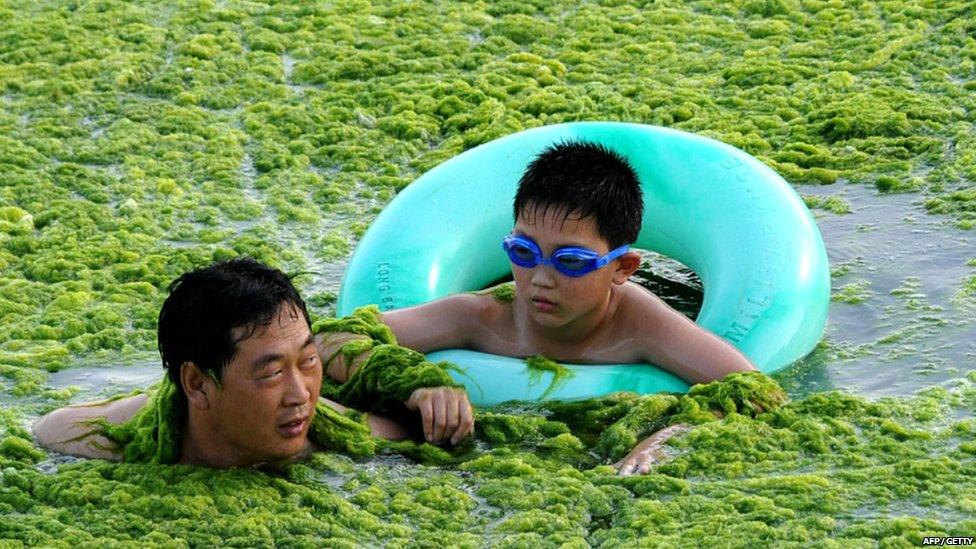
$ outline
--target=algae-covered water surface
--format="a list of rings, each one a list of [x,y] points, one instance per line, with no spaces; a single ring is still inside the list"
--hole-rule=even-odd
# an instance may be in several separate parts
[[[976,529],[976,149],[976,5],[967,1],[832,1],[828,0],[417,2],[0,2],[0,544],[13,546],[210,545],[233,546],[609,546],[658,545],[915,546],[926,536],[972,536]],[[281,470],[211,470],[184,466],[78,460],[44,452],[33,443],[28,427],[41,414],[59,406],[146,388],[162,375],[155,350],[156,317],[168,283],[182,271],[245,254],[292,272],[315,317],[330,316],[345,261],[377,212],[418,175],[464,150],[521,129],[575,120],[618,120],[669,126],[721,139],[762,159],[787,179],[815,212],[832,263],[833,294],[827,335],[812,355],[775,376],[702,386],[689,397],[618,395],[577,405],[513,406],[479,411],[478,436],[442,460],[326,452]],[[647,475],[620,478],[609,465],[645,434],[678,421],[697,425],[668,443],[660,463]],[[670,294],[676,286],[644,273],[651,287]],[[675,271],[655,258],[649,272]],[[777,381],[791,400],[781,405]]]

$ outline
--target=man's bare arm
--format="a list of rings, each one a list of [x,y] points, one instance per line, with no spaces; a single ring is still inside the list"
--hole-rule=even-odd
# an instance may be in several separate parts
[[[749,359],[731,344],[713,333],[699,326],[679,312],[673,309],[656,296],[650,296],[654,302],[645,322],[641,323],[642,331],[640,338],[642,352],[646,361],[664,368],[692,384],[704,383],[720,379],[731,373],[756,370]]]
[[[636,474],[645,474],[649,472],[651,467],[662,462],[666,459],[664,447],[668,440],[674,436],[682,434],[691,430],[692,426],[688,424],[675,424],[660,430],[643,440],[626,456],[614,464],[620,475],[625,476]]]
[[[59,453],[83,457],[121,460],[121,450],[116,449],[114,443],[100,435],[94,434],[95,428],[89,421],[101,417],[114,424],[121,424],[131,418],[147,401],[147,394],[140,394],[112,401],[69,406],[51,412],[39,419],[33,426],[34,435],[42,446]]]
[[[48,449],[59,453],[89,458],[98,458],[118,461],[122,459],[122,453],[111,441],[100,435],[92,434],[93,426],[86,422],[101,417],[114,424],[121,424],[129,419],[145,405],[147,398],[146,393],[108,402],[100,402],[70,406],[53,411],[39,419],[33,426],[34,435],[40,444]],[[375,436],[392,440],[402,440],[410,437],[407,429],[391,419],[371,414],[366,414],[371,433]],[[341,412],[349,409],[337,403],[323,399],[331,407]]]

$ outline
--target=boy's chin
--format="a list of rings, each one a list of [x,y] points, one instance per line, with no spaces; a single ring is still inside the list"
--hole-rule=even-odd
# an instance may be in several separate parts
[[[559,310],[549,312],[545,312],[533,309],[529,313],[536,324],[547,327],[559,327],[568,323],[568,321]]]

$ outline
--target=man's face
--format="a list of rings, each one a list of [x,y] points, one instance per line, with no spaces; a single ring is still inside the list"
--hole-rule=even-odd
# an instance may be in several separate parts
[[[322,369],[309,327],[300,311],[292,305],[286,303],[268,326],[259,326],[251,336],[237,343],[237,353],[224,370],[220,386],[211,402],[208,415],[212,430],[222,438],[221,445],[237,452],[236,461],[251,464],[278,461],[295,457],[306,450],[308,429],[314,414],[322,380]],[[246,327],[235,327],[232,334],[237,339],[248,333]]]
[[[565,326],[602,308],[608,301],[616,260],[606,266],[579,277],[572,277],[562,274],[550,265],[539,264],[530,269],[511,264],[518,296],[526,305],[533,320],[543,326],[552,327]],[[594,220],[589,217],[582,219],[574,213],[567,218],[562,209],[550,208],[543,213],[543,209],[531,206],[516,219],[514,234],[528,237],[538,245],[544,257],[551,257],[552,253],[560,248],[572,246],[590,249],[602,256],[609,252],[608,243],[598,234]]]

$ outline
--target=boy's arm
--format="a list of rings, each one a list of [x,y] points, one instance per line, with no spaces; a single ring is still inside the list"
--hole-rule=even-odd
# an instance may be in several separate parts
[[[100,435],[92,434],[96,427],[86,422],[102,416],[111,424],[121,424],[131,418],[146,402],[148,396],[144,393],[108,402],[74,405],[55,410],[40,418],[33,426],[33,432],[41,446],[59,453],[83,457],[113,460],[121,460],[121,453],[111,441]]]
[[[389,440],[404,440],[410,437],[407,429],[397,422],[388,418],[369,413],[366,413],[366,419],[372,435]],[[323,397],[322,399],[327,406],[341,413],[345,412],[350,409],[343,405]]]
[[[425,353],[443,349],[460,348],[470,348],[473,334],[482,326],[483,318],[493,300],[491,296],[472,294],[455,294],[424,304],[382,313],[382,320],[394,333],[400,345]]]
[[[652,295],[649,307],[651,313],[643,317],[648,320],[639,323],[642,332],[639,338],[644,360],[668,370],[691,384],[704,383],[720,379],[733,372],[752,371],[756,368],[739,350],[722,338],[699,326],[682,314],[670,307],[659,298]]]
[[[424,353],[439,349],[465,347],[469,345],[469,334],[482,313],[489,297],[469,294],[457,294],[422,305],[383,313],[382,320],[393,331],[399,345]],[[428,442],[450,441],[454,445],[473,431],[473,411],[465,390],[451,387],[417,388],[404,403],[407,408],[420,414],[425,435]],[[364,352],[353,358],[348,364],[338,351],[344,343],[358,339],[367,339],[367,336],[348,333],[321,333],[316,336],[317,348],[327,376],[344,384],[369,357],[369,352]],[[374,419],[382,424],[385,418],[370,416],[371,426],[375,426]],[[373,433],[386,438],[391,438],[379,433]]]
[[[488,297],[471,294],[456,294],[421,305],[382,313],[381,321],[393,331],[399,345],[423,353],[442,349],[470,347],[471,337],[486,309]],[[348,366],[337,353],[344,343],[358,339],[368,339],[367,336],[349,333],[319,333],[315,338],[321,361],[325,368],[325,375],[344,384],[368,357],[368,352],[354,358]]]

